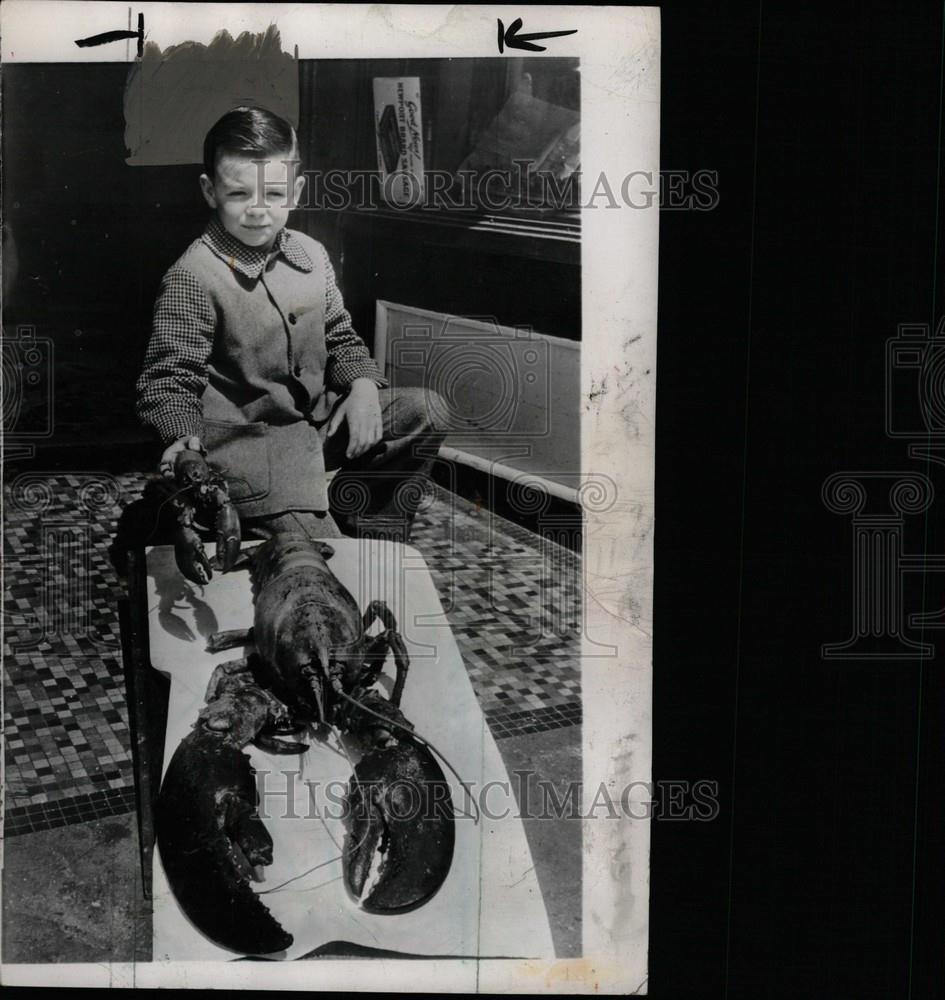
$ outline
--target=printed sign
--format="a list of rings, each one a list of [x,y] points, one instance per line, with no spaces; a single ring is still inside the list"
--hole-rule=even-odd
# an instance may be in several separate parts
[[[419,204],[423,198],[424,170],[420,83],[419,77],[374,78],[373,85],[376,143],[382,196],[387,203],[396,207],[409,207]]]

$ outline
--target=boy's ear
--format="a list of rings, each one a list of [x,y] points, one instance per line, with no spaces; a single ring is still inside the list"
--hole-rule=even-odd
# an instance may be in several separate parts
[[[208,205],[212,209],[217,209],[217,203],[213,183],[206,174],[201,174],[199,180],[201,191]]]
[[[295,180],[293,188],[293,207],[297,207],[300,202],[302,192],[305,186],[306,178],[304,173],[299,172],[299,173]]]

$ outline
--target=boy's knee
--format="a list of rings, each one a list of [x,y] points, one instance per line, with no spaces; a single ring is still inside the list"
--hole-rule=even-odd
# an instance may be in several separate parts
[[[448,429],[446,425],[447,406],[440,394],[433,390],[422,387],[400,387],[396,391],[402,419],[404,426],[412,428],[414,433],[446,433]]]
[[[447,429],[446,425],[447,407],[446,403],[440,394],[434,390],[425,388],[420,390],[423,396],[423,404],[427,419],[427,429],[432,432],[441,433],[446,433]]]

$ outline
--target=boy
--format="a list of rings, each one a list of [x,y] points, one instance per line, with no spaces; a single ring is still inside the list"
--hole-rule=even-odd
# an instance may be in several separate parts
[[[225,114],[207,133],[200,187],[213,215],[205,231],[166,273],[156,302],[152,335],[137,388],[137,416],[156,430],[164,446],[159,469],[171,477],[175,456],[185,448],[205,451],[208,462],[223,472],[247,537],[267,537],[277,531],[301,529],[314,538],[333,534],[325,470],[342,467],[331,488],[332,512],[345,527],[407,540],[420,490],[398,488],[409,476],[428,473],[444,435],[433,429],[429,415],[436,400],[423,390],[392,390],[352,327],[324,247],[310,237],[285,227],[290,209],[297,204],[306,181],[300,170],[297,138],[289,123],[263,108],[241,107]]]

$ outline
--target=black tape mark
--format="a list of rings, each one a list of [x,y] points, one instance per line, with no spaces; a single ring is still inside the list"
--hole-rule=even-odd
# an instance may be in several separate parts
[[[547,47],[533,44],[533,40],[564,36],[577,33],[577,29],[546,32],[537,32],[519,35],[519,31],[522,27],[523,23],[521,18],[516,18],[506,30],[501,19],[497,19],[498,37],[498,49],[501,54],[505,48],[532,51],[545,51]]]
[[[138,27],[136,31],[124,30],[109,31],[74,41],[78,47],[92,47],[126,39],[137,38],[137,54],[139,58],[143,55],[144,32],[144,13],[138,13]]]

